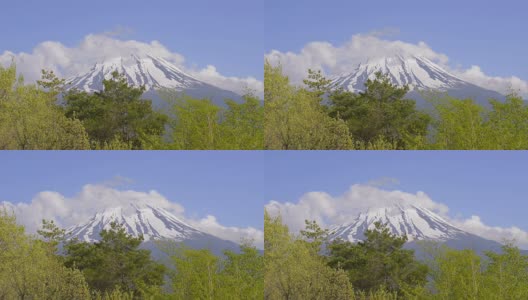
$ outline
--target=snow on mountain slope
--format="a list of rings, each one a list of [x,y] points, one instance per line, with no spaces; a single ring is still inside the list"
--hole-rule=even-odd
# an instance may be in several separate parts
[[[354,69],[349,72],[330,77],[333,88],[341,88],[356,93],[360,92],[364,90],[367,79],[374,79],[376,72],[381,72],[389,76],[392,83],[399,86],[408,85],[410,89],[408,97],[416,100],[419,106],[424,106],[425,102],[419,92],[422,91],[435,91],[446,92],[453,97],[466,98],[471,98],[484,105],[488,105],[489,98],[500,100],[504,100],[504,95],[473,84],[463,80],[452,74],[430,60],[424,57],[413,55],[406,56],[397,54],[393,56],[372,58],[365,62],[360,64]]]
[[[364,232],[368,229],[374,229],[374,222],[380,222],[387,225],[391,233],[402,236],[406,235],[408,239],[405,248],[415,250],[415,253],[418,258],[425,258],[427,255],[419,241],[429,241],[442,244],[454,249],[471,249],[482,255],[487,251],[501,252],[502,245],[495,241],[489,240],[456,227],[443,218],[426,208],[415,205],[405,204],[393,203],[385,206],[373,207],[361,212],[355,217],[344,224],[332,226],[329,230],[331,241],[338,238],[355,243],[365,239]]]
[[[414,205],[403,206],[398,204],[385,207],[371,208],[364,212],[359,213],[355,218],[345,224],[332,227],[330,233],[332,239],[339,238],[353,242],[361,241],[365,238],[364,232],[367,228],[372,229],[375,222],[380,222],[387,225],[393,234],[408,236],[408,241],[421,240],[430,240],[443,241],[457,237],[467,233],[462,230],[454,226],[433,212],[425,208]]]
[[[231,99],[241,103],[242,97],[234,92],[226,90],[199,80],[174,65],[165,59],[148,55],[140,57],[135,55],[131,55],[127,57],[117,57],[105,59],[104,61],[97,63],[87,72],[71,78],[67,80],[67,90],[76,89],[90,93],[103,90],[103,80],[111,78],[114,71],[124,74],[129,84],[136,87],[145,86],[146,91],[144,97],[153,100],[154,106],[158,108],[163,108],[166,104],[158,92],[162,90],[165,91],[181,93],[193,97],[201,99],[205,98],[210,99],[217,105],[225,106],[224,99]]]
[[[125,75],[130,85],[138,86],[144,85],[147,91],[158,88],[166,88],[175,89],[179,91],[206,84],[184,72],[169,62],[162,58],[150,56],[140,58],[134,54],[129,57],[119,57],[106,60],[93,66],[91,70],[86,73],[68,80],[69,88],[76,88],[88,92],[94,92],[102,89],[102,80],[111,78],[113,72],[116,71]]]
[[[201,236],[206,234],[179,219],[169,212],[162,208],[158,208],[150,206],[141,207],[130,205],[130,207],[119,207],[106,209],[104,212],[98,213],[87,222],[67,229],[67,235],[69,239],[77,238],[82,241],[90,242],[94,242],[100,239],[100,233],[102,229],[109,229],[112,221],[123,224],[127,232],[135,236],[142,234],[145,241],[160,239],[169,239],[177,241],[181,241]]]
[[[364,85],[368,78],[375,79],[375,72],[381,72],[388,75],[393,83],[401,86],[408,85],[410,90],[423,89],[432,89],[444,91],[450,88],[454,88],[460,85],[467,84],[465,81],[446,71],[425,57],[415,56],[411,56],[405,57],[401,55],[397,55],[392,57],[384,57],[370,60],[365,63],[361,63],[353,70],[349,73],[343,74],[332,78],[333,84],[337,86],[341,86],[353,92],[358,92],[364,90]]]

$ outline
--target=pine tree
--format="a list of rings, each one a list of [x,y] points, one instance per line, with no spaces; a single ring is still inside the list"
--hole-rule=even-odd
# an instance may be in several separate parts
[[[102,293],[111,292],[117,288],[124,292],[133,293],[136,297],[145,296],[152,292],[157,292],[163,284],[163,277],[166,271],[164,266],[153,261],[150,256],[150,251],[138,249],[143,240],[141,236],[137,237],[127,234],[125,228],[113,221],[109,230],[103,229],[100,234],[101,240],[92,244],[87,242],[69,241],[65,246],[65,265],[82,271],[91,289]]]

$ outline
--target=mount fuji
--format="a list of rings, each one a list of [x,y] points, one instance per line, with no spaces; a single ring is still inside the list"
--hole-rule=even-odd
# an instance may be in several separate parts
[[[444,244],[455,249],[472,249],[481,254],[485,251],[490,250],[500,252],[502,244],[476,235],[465,231],[453,225],[437,214],[426,208],[415,205],[406,205],[398,203],[394,203],[390,205],[370,208],[364,211],[360,212],[353,218],[343,224],[332,226],[329,230],[331,240],[340,239],[354,243],[365,239],[364,232],[368,229],[374,229],[374,222],[380,222],[386,224],[392,234],[400,235],[406,235],[408,239],[406,247],[417,250],[417,255],[420,255],[421,249],[419,241],[430,241]]]
[[[154,257],[159,258],[165,256],[158,246],[158,241],[164,241],[173,242],[197,249],[206,248],[218,255],[222,254],[224,250],[230,250],[238,253],[241,247],[236,243],[222,239],[213,235],[204,232],[181,220],[163,208],[147,205],[139,206],[131,204],[127,206],[109,208],[96,214],[86,222],[66,229],[66,238],[70,240],[75,239],[81,241],[93,243],[101,240],[100,233],[103,229],[109,229],[111,222],[116,222],[123,225],[127,233],[136,237],[142,235],[144,239],[142,248],[151,250]]]
[[[408,85],[409,89],[408,97],[417,101],[417,106],[421,108],[427,108],[431,106],[422,95],[422,91],[435,91],[445,93],[453,97],[460,98],[469,98],[473,99],[478,103],[485,106],[489,106],[489,99],[505,100],[505,96],[495,91],[489,90],[466,81],[452,74],[425,57],[413,55],[395,55],[393,56],[372,58],[363,63],[358,64],[354,69],[349,72],[330,77],[332,88],[339,88],[356,93],[360,92],[364,90],[367,79],[374,79],[377,71],[387,75],[390,79],[392,83],[399,86]]]
[[[242,97],[234,92],[228,91],[202,81],[188,74],[173,64],[163,58],[147,55],[141,57],[136,55],[132,55],[125,57],[117,57],[105,59],[104,61],[97,63],[86,73],[70,78],[66,81],[68,90],[76,89],[90,93],[103,90],[102,79],[110,79],[114,70],[124,75],[130,85],[137,87],[144,86],[146,91],[143,97],[153,100],[154,107],[161,108],[165,107],[165,103],[160,94],[163,91],[185,95],[200,99],[207,98],[212,100],[215,104],[224,106],[224,99],[231,99],[238,102],[242,101]]]

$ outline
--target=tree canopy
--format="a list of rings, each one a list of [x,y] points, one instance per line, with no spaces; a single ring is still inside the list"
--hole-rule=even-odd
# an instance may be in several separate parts
[[[145,99],[145,88],[130,85],[124,75],[114,72],[111,78],[101,79],[102,90],[92,93],[69,89],[65,80],[58,78],[54,72],[42,70],[42,79],[35,84],[25,84],[22,77],[17,77],[16,65],[6,68],[0,67],[0,149],[76,150],[80,149],[111,150],[134,150],[177,149],[185,150],[214,149],[239,149],[244,150],[263,149],[264,137],[264,108],[261,100],[250,93],[243,96],[241,103],[227,98],[224,106],[215,105],[208,99],[197,99],[177,93],[171,93],[166,100],[171,104],[166,107],[155,108],[151,99]]]
[[[129,292],[138,297],[144,297],[159,291],[164,282],[165,266],[155,262],[151,259],[149,250],[144,250],[139,248],[143,238],[127,234],[125,228],[116,222],[112,222],[110,230],[103,229],[100,234],[101,240],[94,243],[82,242],[74,240],[65,243],[65,266],[78,269],[83,273],[90,288],[102,293],[109,292],[117,288],[124,292]]]
[[[315,221],[306,221],[306,228],[298,235],[292,234],[279,216],[272,217],[266,212],[265,219],[265,299],[377,299],[382,300],[415,299],[521,299],[527,298],[528,288],[528,257],[512,244],[505,244],[500,252],[487,251],[483,256],[470,249],[456,250],[435,242],[424,242],[421,246],[426,258],[416,259],[414,251],[403,248],[408,238],[392,234],[387,226],[381,223],[375,223],[374,227],[364,232],[365,239],[356,243],[340,240],[329,240],[329,231],[321,228]]]
[[[470,150],[499,149],[528,149],[527,141],[528,127],[528,105],[519,95],[513,94],[507,96],[504,102],[489,98],[489,106],[478,105],[473,99],[458,99],[445,94],[420,91],[433,108],[427,110],[416,107],[416,101],[408,98],[409,87],[392,84],[388,75],[379,72],[367,80],[363,92],[351,92],[334,86],[331,80],[327,79],[320,70],[308,70],[307,76],[302,85],[294,85],[283,73],[280,65],[273,66],[266,62],[265,69],[265,149],[317,149],[396,150],[410,150],[421,149],[430,150],[465,149]]]

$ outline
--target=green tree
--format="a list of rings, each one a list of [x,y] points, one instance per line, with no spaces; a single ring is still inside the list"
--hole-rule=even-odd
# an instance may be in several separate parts
[[[365,85],[365,91],[357,94],[341,90],[336,90],[329,94],[330,105],[329,112],[330,116],[344,120],[355,140],[365,144],[372,143],[381,137],[389,143],[397,145],[397,149],[406,149],[424,141],[431,118],[429,115],[416,109],[416,104],[414,100],[404,99],[409,90],[408,86],[400,87],[391,83],[389,77],[378,72],[374,80],[368,79]]]
[[[220,284],[221,288],[218,299],[249,299],[260,300],[264,298],[264,260],[263,256],[257,248],[247,243],[241,246],[241,253],[236,253],[230,250],[224,253],[226,258],[220,273]]]
[[[437,115],[437,120],[434,124],[434,138],[433,147],[437,149],[468,150],[485,149],[491,147],[490,142],[490,133],[486,125],[485,118],[485,109],[470,99],[461,100],[453,98],[447,96],[441,99],[435,100],[434,104]]]
[[[438,299],[484,299],[482,291],[483,286],[482,265],[481,259],[473,250],[456,250],[445,248],[435,258],[436,265],[433,268],[432,276],[434,284],[435,297]]]
[[[489,100],[492,108],[487,115],[487,128],[486,135],[493,140],[488,143],[490,149],[498,149],[517,150],[528,149],[528,106],[524,100],[518,95],[512,94],[507,96],[505,101]]]
[[[486,295],[494,295],[495,299],[528,299],[528,256],[522,255],[519,249],[511,244],[506,244],[502,249],[502,253],[496,253],[490,251],[486,252],[489,262],[483,276],[483,287]]]
[[[23,78],[16,78],[16,68],[14,65],[6,69],[0,67],[0,149],[13,150],[50,150],[85,149],[89,147],[86,131],[79,120],[64,116],[62,109],[57,103],[57,94],[56,90],[46,91],[34,85],[24,85]]]
[[[498,299],[525,299],[528,294],[528,256],[522,254],[518,248],[510,244],[505,244],[500,253],[489,251],[485,251],[485,258],[470,249],[456,250],[443,245],[436,245],[424,247],[425,252],[430,255],[427,261],[430,266],[430,292],[427,299]]]
[[[94,290],[102,293],[111,292],[117,288],[126,293],[133,293],[135,297],[144,297],[150,294],[158,293],[163,283],[163,277],[166,271],[164,266],[153,261],[150,256],[150,251],[139,249],[143,237],[134,237],[126,233],[125,227],[113,221],[109,230],[103,229],[100,234],[101,240],[94,243],[81,242],[74,240],[65,244],[65,266],[77,268],[82,271],[90,287]]]
[[[225,107],[218,106],[209,99],[197,99],[169,91],[163,90],[163,97],[169,104],[171,111],[170,127],[172,135],[172,140],[168,148],[182,150],[211,150],[215,149],[236,150],[254,150],[263,149],[263,105],[260,99],[250,94],[243,96],[243,102],[239,103],[230,99],[225,99]]]
[[[42,74],[41,78],[42,79],[37,81],[37,85],[42,88],[47,90],[49,92],[56,97],[57,96],[65,91],[65,85],[66,81],[67,80],[58,78],[54,72],[49,70],[41,70]]]
[[[42,228],[36,231],[40,235],[44,242],[48,247],[51,254],[55,254],[58,252],[58,248],[59,244],[65,240],[65,230],[57,226],[53,220],[42,220]]]
[[[504,101],[490,99],[490,108],[479,105],[471,99],[459,99],[446,96],[439,96],[435,95],[429,96],[429,101],[435,106],[431,148],[436,149],[471,150],[519,150],[528,148],[528,106],[521,97],[511,93]]]
[[[146,89],[143,87],[137,88],[129,85],[124,75],[114,72],[111,79],[103,80],[104,90],[91,94],[76,90],[70,91],[64,95],[66,116],[77,118],[82,121],[95,147],[109,143],[117,138],[128,145],[133,149],[139,149],[146,148],[145,140],[153,136],[159,137],[163,135],[168,117],[161,113],[155,111],[152,107],[152,100],[141,99]]]
[[[317,70],[317,71],[309,69],[307,78],[302,81],[308,88],[308,89],[314,93],[316,97],[321,97],[330,91],[332,81],[325,78],[322,73],[321,70]]]
[[[5,211],[0,211],[0,299],[90,299],[88,287],[83,276],[79,271],[65,267],[59,259],[49,249],[43,242],[25,234],[24,227],[17,224],[15,217]]]
[[[385,289],[390,292],[395,292],[404,296],[406,292],[425,285],[428,269],[426,265],[417,261],[414,256],[414,251],[403,249],[403,246],[408,239],[404,236],[397,236],[391,233],[388,227],[378,222],[373,229],[367,229],[364,234],[366,239],[355,244],[347,241],[339,240],[333,241],[329,246],[329,252],[328,265],[337,268],[341,268],[346,271],[354,288],[362,291],[369,292]]]
[[[23,76],[17,77],[16,65],[13,62],[10,67],[6,68],[0,65],[0,103],[4,103],[12,99],[17,87],[23,86]]]
[[[325,260],[315,251],[315,247],[308,241],[290,234],[288,227],[283,224],[280,217],[273,218],[265,211],[265,294],[265,299],[335,299],[339,300],[351,299],[353,295],[352,288],[344,270],[335,270],[326,265]]]
[[[208,99],[194,99],[189,97],[185,97],[177,100],[173,108],[175,117],[172,123],[172,135],[173,143],[172,148],[176,149],[208,150],[217,149],[219,143],[221,142],[220,135],[221,128],[220,123],[222,108],[215,105]]]
[[[180,254],[172,256],[173,261],[176,268],[176,273],[173,277],[173,287],[176,299],[215,299],[218,293],[218,288],[220,279],[219,258],[206,249],[197,250],[189,249],[182,249]]]
[[[283,76],[281,66],[273,67],[266,61],[265,68],[265,106],[264,121],[265,145],[266,149],[288,150],[303,149],[309,150],[324,149],[349,149],[353,145],[346,125],[343,121],[328,116],[321,102],[320,91],[312,91],[291,86],[288,77]],[[313,87],[318,88],[317,82]]]
[[[240,253],[225,251],[222,257],[217,256],[207,249],[191,249],[183,245],[177,245],[173,243],[163,243],[165,252],[169,254],[175,269],[172,275],[172,286],[174,293],[168,296],[172,299],[231,299],[235,300],[252,299],[263,299],[264,286],[263,256],[254,246],[246,242],[240,247]]]
[[[252,95],[245,95],[244,102],[239,104],[232,100],[226,100],[227,109],[222,113],[222,119],[219,130],[221,138],[218,148],[222,149],[245,150],[260,150],[264,149],[264,108],[260,99]]]
[[[323,245],[326,245],[328,241],[328,237],[329,229],[323,229],[318,225],[316,221],[311,221],[305,220],[305,229],[300,231],[300,233],[303,238],[308,244],[308,245],[312,246],[315,253],[319,253],[321,250]]]

